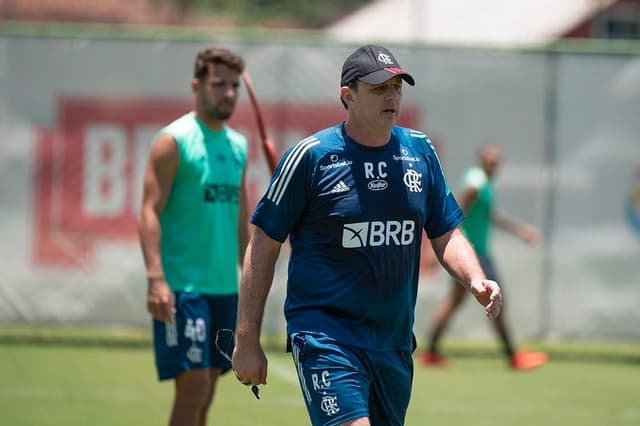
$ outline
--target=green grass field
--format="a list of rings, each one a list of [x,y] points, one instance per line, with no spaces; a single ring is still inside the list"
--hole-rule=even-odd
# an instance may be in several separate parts
[[[447,369],[426,369],[417,365],[412,399],[406,422],[408,426],[429,425],[483,425],[551,426],[558,425],[603,426],[640,424],[640,344],[555,344],[536,345],[550,351],[551,361],[541,369],[527,372],[509,371],[493,345],[453,342],[444,347],[453,356]],[[92,331],[67,331],[52,338],[50,333],[41,331],[35,334],[0,331],[0,424],[16,426],[77,425],[166,425],[171,402],[172,384],[156,382],[152,351],[146,339],[119,333],[117,338]],[[228,374],[222,379],[208,425],[249,426],[280,426],[309,424],[290,356],[272,349],[268,354],[270,365],[269,384],[262,388],[262,400],[255,400],[250,391]]]

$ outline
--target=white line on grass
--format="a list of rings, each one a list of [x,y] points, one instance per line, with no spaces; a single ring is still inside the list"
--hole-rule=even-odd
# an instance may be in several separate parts
[[[269,361],[268,366],[268,370],[276,376],[283,381],[296,386],[297,387],[299,383],[298,378],[292,363],[288,364],[272,358]]]

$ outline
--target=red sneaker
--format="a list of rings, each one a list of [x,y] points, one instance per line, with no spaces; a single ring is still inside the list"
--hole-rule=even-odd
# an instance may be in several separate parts
[[[447,361],[444,356],[440,354],[427,351],[425,351],[419,356],[419,361],[422,365],[427,366],[431,366],[442,367],[446,365]]]
[[[543,352],[534,352],[523,350],[517,352],[511,357],[510,364],[513,369],[520,370],[527,370],[539,367],[543,365],[547,362],[548,358],[547,354]]]

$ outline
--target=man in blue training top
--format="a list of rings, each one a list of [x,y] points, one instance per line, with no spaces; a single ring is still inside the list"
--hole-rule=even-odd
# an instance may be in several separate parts
[[[457,227],[463,219],[463,214],[447,185],[439,160],[429,139],[424,133],[397,126],[404,82],[414,86],[414,78],[400,66],[391,52],[382,46],[367,45],[359,48],[346,59],[342,70],[340,98],[347,111],[347,121],[321,131],[301,141],[286,152],[272,177],[266,193],[257,205],[251,220],[255,228],[246,252],[239,294],[237,337],[233,366],[240,381],[246,384],[266,384],[267,361],[259,340],[265,302],[273,279],[274,266],[283,242],[289,237],[291,248],[285,310],[288,335],[304,398],[313,425],[403,425],[410,398],[413,372],[412,352],[416,348],[413,331],[422,235],[425,231],[440,262],[485,307],[488,318],[495,318],[499,313],[502,299],[498,283],[486,279],[472,247]]]

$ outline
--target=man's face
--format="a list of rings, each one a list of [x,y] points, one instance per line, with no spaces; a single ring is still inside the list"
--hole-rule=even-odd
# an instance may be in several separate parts
[[[349,113],[355,115],[358,119],[375,127],[381,127],[388,129],[397,124],[399,118],[401,99],[402,101],[402,77],[394,77],[379,85],[373,85],[363,82],[358,82],[357,90],[353,92],[354,100],[354,104],[349,107]]]
[[[239,80],[240,76],[238,72],[223,64],[212,64],[206,77],[201,81],[196,81],[194,88],[196,94],[196,98],[202,113],[209,118],[222,121],[229,119],[234,111],[238,96]]]
[[[489,177],[494,177],[500,165],[501,161],[501,153],[499,149],[495,147],[491,146],[486,146],[481,152],[480,156],[481,166],[485,171]]]

